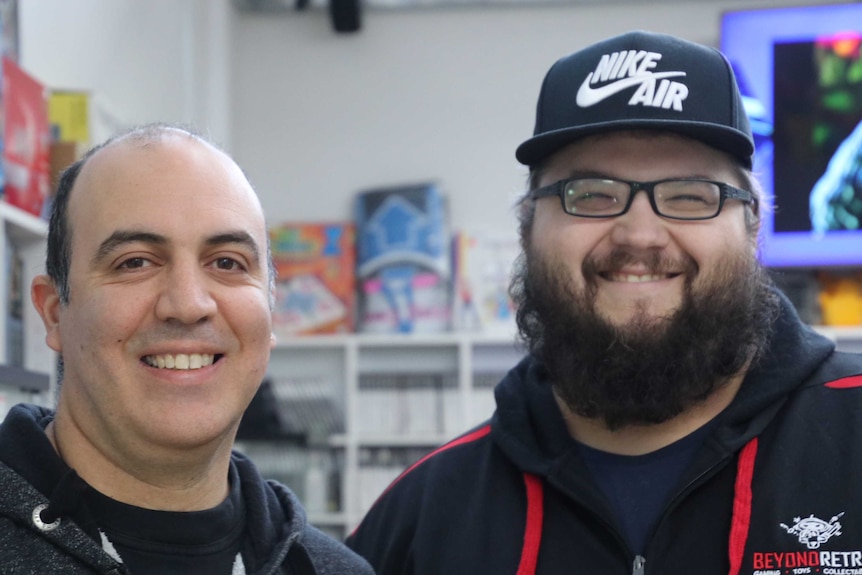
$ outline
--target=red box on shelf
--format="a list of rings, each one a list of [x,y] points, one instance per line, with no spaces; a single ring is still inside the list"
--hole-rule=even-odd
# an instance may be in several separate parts
[[[3,162],[4,181],[3,194],[5,201],[37,216],[41,216],[50,192],[50,128],[48,118],[46,89],[42,84],[22,69],[11,59],[4,57],[2,61]]]

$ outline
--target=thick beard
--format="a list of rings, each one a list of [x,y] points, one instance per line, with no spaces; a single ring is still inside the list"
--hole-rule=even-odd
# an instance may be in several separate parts
[[[530,352],[544,365],[557,395],[572,412],[588,418],[601,418],[609,429],[665,422],[703,401],[759,357],[766,347],[779,304],[770,279],[752,253],[727,258],[695,287],[696,265],[691,259],[670,264],[655,254],[647,263],[652,270],[684,268],[686,280],[681,306],[667,317],[652,317],[643,306],[625,326],[614,326],[598,313],[595,307],[598,269],[615,269],[635,257],[620,249],[601,262],[588,261],[582,266],[587,289],[574,287],[565,263],[547,261],[533,253],[528,245],[515,267],[510,294],[516,302],[518,329]]]

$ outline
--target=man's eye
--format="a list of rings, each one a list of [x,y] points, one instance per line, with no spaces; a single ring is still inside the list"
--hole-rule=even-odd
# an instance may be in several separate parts
[[[138,269],[146,266],[147,260],[141,257],[134,257],[123,261],[118,267],[128,269]]]
[[[684,203],[688,202],[691,203],[708,203],[708,198],[704,196],[695,194],[690,194],[681,193],[667,197],[667,202]]]
[[[230,271],[239,270],[243,269],[240,263],[234,259],[227,257],[222,257],[215,260],[215,265],[218,269]]]

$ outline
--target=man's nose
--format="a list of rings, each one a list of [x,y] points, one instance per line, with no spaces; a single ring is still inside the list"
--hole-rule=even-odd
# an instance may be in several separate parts
[[[211,282],[203,268],[199,265],[183,264],[170,264],[164,279],[164,283],[156,305],[156,316],[165,321],[173,320],[186,324],[194,324],[213,316],[217,310],[217,304],[211,292]]]
[[[628,246],[640,249],[651,249],[665,247],[669,241],[668,224],[666,220],[654,212],[646,190],[638,190],[635,194],[630,207],[626,213],[615,218],[611,238],[614,243],[621,246]]]

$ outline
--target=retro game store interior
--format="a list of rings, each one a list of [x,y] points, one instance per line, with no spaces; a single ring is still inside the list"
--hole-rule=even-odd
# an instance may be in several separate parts
[[[494,388],[528,351],[520,340],[509,283],[521,253],[516,205],[528,184],[529,170],[515,160],[515,148],[533,133],[537,96],[544,74],[558,57],[633,28],[666,33],[722,50],[735,72],[756,146],[753,168],[771,208],[762,210],[759,259],[805,321],[846,351],[862,351],[862,5],[858,2],[699,0],[0,0],[2,63],[2,180],[0,252],[0,418],[19,402],[54,406],[58,387],[58,354],[46,344],[46,329],[30,300],[31,281],[44,272],[50,213],[59,174],[91,147],[123,129],[156,121],[192,126],[232,156],[254,187],[266,217],[275,278],[272,314],[274,341],[265,375],[238,427],[235,449],[249,456],[264,476],[285,483],[303,503],[310,523],[341,540],[348,536],[386,487],[408,467],[456,437],[487,421],[495,411]]]

